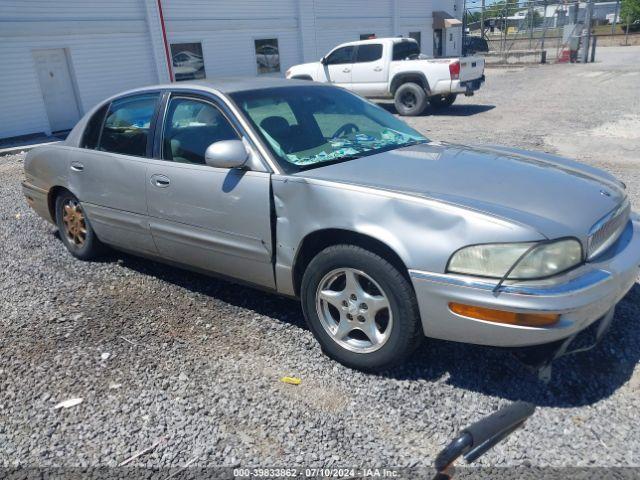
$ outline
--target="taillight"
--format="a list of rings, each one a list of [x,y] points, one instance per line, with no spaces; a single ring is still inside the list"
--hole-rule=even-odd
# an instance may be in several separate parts
[[[449,64],[449,66],[450,76],[451,80],[455,80],[459,79],[460,71],[460,63],[459,61],[455,61]]]

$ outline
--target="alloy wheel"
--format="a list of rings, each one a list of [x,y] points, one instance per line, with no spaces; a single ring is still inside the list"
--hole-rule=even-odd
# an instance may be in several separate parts
[[[73,199],[67,199],[63,206],[63,215],[62,219],[64,227],[64,233],[69,242],[76,247],[82,247],[86,241],[87,229],[84,214],[82,208],[77,200]]]
[[[331,271],[325,275],[319,284],[316,294],[316,307],[318,316],[324,329],[334,341],[344,348],[357,353],[369,353],[380,349],[389,339],[393,325],[393,318],[388,296],[377,282],[368,275],[362,271],[350,268],[339,268]]]

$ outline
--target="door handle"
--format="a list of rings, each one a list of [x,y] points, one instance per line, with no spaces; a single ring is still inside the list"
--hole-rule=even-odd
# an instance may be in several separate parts
[[[382,71],[382,67],[378,66],[379,67],[375,67],[374,70],[375,72],[379,72]]]
[[[165,188],[169,186],[170,184],[170,180],[167,176],[155,174],[151,176],[151,181],[152,185],[153,185],[160,188]]]
[[[71,164],[70,169],[77,172],[80,172],[84,170],[84,166],[82,163],[76,162],[71,162]]]
[[[341,71],[344,73],[349,73],[351,70],[349,68],[345,68]]]

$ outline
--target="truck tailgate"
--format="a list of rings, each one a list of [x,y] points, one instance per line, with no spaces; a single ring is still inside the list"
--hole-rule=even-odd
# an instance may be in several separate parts
[[[468,81],[480,78],[484,72],[484,59],[480,57],[471,56],[473,57],[464,57],[460,58],[460,81]]]

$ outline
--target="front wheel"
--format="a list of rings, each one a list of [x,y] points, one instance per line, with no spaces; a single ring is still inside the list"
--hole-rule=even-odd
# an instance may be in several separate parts
[[[448,95],[436,96],[429,98],[429,102],[432,108],[438,109],[442,109],[451,106],[454,102],[456,98],[457,94],[450,94]]]
[[[423,112],[426,105],[427,96],[425,90],[419,84],[409,82],[401,85],[396,91],[394,97],[394,104],[398,113],[403,116],[415,116],[419,115]]]
[[[301,287],[302,307],[309,327],[327,355],[349,367],[366,371],[373,371],[388,368],[405,360],[419,344],[423,337],[415,295],[409,281],[390,263],[378,255],[353,245],[336,245],[323,250],[312,260],[304,274]]]

